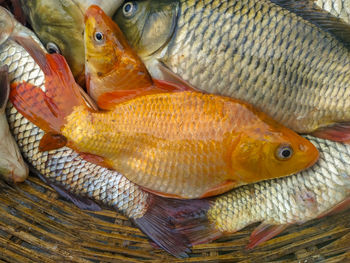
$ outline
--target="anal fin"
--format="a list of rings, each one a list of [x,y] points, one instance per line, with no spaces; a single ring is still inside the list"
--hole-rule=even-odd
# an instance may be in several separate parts
[[[203,194],[200,198],[205,198],[218,195],[228,191],[237,186],[237,182],[228,180],[223,183],[209,190]]]

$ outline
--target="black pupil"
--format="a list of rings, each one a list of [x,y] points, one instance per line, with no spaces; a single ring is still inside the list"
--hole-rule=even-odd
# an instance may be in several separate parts
[[[131,3],[127,3],[124,7],[124,11],[127,13],[129,13],[130,12],[132,8],[132,4]]]
[[[97,32],[95,36],[97,40],[102,40],[102,34],[98,32],[98,34]]]
[[[282,152],[282,156],[285,158],[291,157],[290,156],[291,153],[289,149],[284,149]]]
[[[57,53],[57,51],[53,48],[49,48],[48,51],[50,54]]]

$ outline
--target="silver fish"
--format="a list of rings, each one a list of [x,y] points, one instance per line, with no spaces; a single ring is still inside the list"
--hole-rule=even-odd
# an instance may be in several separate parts
[[[180,257],[186,257],[190,245],[187,238],[173,227],[171,221],[171,211],[178,209],[179,204],[185,209],[193,210],[192,204],[184,201],[166,200],[152,195],[146,192],[117,172],[102,167],[82,159],[79,154],[66,146],[57,150],[39,152],[39,143],[44,134],[42,130],[30,122],[14,108],[12,104],[8,103],[6,112],[10,128],[23,155],[28,162],[41,176],[48,183],[63,195],[80,207],[86,209],[99,209],[97,202],[114,208],[128,216],[132,221],[156,243],[162,248],[174,255]],[[0,66],[5,65],[9,66],[9,76],[10,82],[20,82],[24,81],[41,88],[45,93],[45,77],[43,72],[35,61],[23,47],[17,43],[23,38],[33,40],[38,43],[40,42],[33,33],[19,24],[5,9],[0,8],[0,28],[6,30],[6,21],[11,21],[14,26],[9,36],[0,43]]]
[[[237,231],[253,223],[261,222],[261,225],[252,233],[250,243],[248,247],[252,248],[267,239],[271,238],[270,234],[277,234],[290,224],[298,223],[299,224],[320,217],[341,206],[349,207],[350,203],[350,145],[317,138],[310,136],[305,136],[319,149],[320,155],[319,161],[312,167],[295,175],[261,182],[241,187],[219,197],[214,200],[206,215],[208,218],[212,228],[228,233]]]
[[[350,24],[350,1],[348,0],[317,0],[316,3],[319,7],[329,12],[335,16],[340,18],[344,20],[346,23]]]

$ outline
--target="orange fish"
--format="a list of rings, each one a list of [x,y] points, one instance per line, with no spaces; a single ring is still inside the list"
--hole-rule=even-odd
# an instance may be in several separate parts
[[[128,100],[141,95],[172,91],[176,91],[191,90],[184,82],[183,85],[178,85],[164,81],[154,80],[151,77],[142,61],[129,45],[123,34],[116,23],[108,16],[103,11],[100,7],[93,5],[87,9],[85,16],[85,31],[84,35],[85,43],[85,62],[86,86],[89,94],[101,109],[112,109],[116,103]]]
[[[132,181],[157,194],[170,197],[185,198],[200,198],[219,194],[240,185],[293,174],[314,164],[318,158],[318,151],[311,143],[273,120],[265,114],[255,109],[250,105],[230,98],[194,92],[159,93],[135,98],[118,104],[110,111],[96,112],[87,106],[64,58],[57,54],[42,54],[33,44],[21,43],[36,60],[45,74],[45,88],[23,83],[12,84],[10,99],[19,112],[46,132],[41,142],[41,149],[46,150],[67,145],[77,151],[90,160],[118,171]]]

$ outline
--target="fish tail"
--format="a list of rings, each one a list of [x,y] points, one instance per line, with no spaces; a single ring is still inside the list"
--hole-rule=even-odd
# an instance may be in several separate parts
[[[148,210],[143,217],[132,220],[148,237],[152,239],[155,244],[178,258],[183,258],[187,257],[191,247],[196,244],[207,242],[215,239],[221,236],[221,233],[209,226],[210,224],[206,216],[206,212],[209,208],[210,205],[208,200],[204,199],[200,200],[182,200],[162,198],[152,195]]]
[[[32,38],[16,36],[15,39],[31,56],[39,66],[43,72],[45,77],[45,82],[44,86],[36,86],[35,84],[26,82],[15,82],[11,83],[10,100],[14,106],[23,116],[50,135],[45,138],[46,143],[50,144],[49,150],[61,147],[65,145],[66,141],[60,134],[61,128],[65,125],[66,117],[70,115],[76,106],[85,105],[84,97],[81,93],[81,89],[76,83],[68,65],[64,57],[58,54],[47,54]]]

